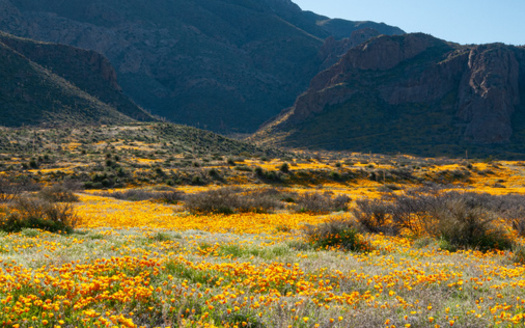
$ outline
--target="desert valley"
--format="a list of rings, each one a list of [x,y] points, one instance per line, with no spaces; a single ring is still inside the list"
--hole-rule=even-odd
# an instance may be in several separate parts
[[[284,327],[524,327],[525,321],[525,103],[525,47],[500,43],[463,45],[381,23],[329,18],[300,8],[290,0],[87,0],[0,0],[0,326],[17,328],[116,327]]]

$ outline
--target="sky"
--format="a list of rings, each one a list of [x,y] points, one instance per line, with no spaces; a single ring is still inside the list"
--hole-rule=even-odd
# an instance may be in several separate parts
[[[356,21],[368,20],[396,26],[407,32],[423,32],[445,40],[465,44],[477,44],[499,42],[516,45],[525,45],[525,0],[358,0],[292,0],[304,10],[309,10],[333,18],[341,18]]]

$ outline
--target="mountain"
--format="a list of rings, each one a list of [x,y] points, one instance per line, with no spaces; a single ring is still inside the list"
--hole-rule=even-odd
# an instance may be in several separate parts
[[[525,154],[525,90],[525,48],[496,44],[463,46],[437,39],[426,34],[408,34],[400,36],[378,36],[349,50],[335,65],[320,73],[311,82],[308,91],[298,97],[294,105],[259,130],[253,138],[263,143],[315,149],[344,150],[390,153],[400,152],[434,156],[439,155],[464,155],[466,150],[480,156],[495,154],[510,156]]]
[[[325,16],[319,15],[309,11],[304,12],[304,14],[311,21],[313,21],[324,30],[328,32],[333,37],[338,40],[348,38],[351,33],[358,30],[367,29],[375,29],[379,34],[390,35],[401,35],[406,33],[402,29],[382,23],[378,23],[369,21],[351,21],[340,19],[332,19]]]
[[[325,39],[331,36],[338,40],[361,28],[373,28],[383,33],[404,33],[400,29],[370,22],[352,22],[330,19],[302,10],[289,0],[67,0],[0,0],[0,29],[19,36],[94,50],[106,56],[116,69],[119,83],[125,93],[141,106],[172,121],[223,132],[253,132],[262,123],[279,113],[281,109],[292,105],[297,95],[306,90],[310,81],[319,71],[325,59],[319,54]]]
[[[130,122],[136,120],[152,120],[151,116],[138,107],[120,92],[114,69],[104,57],[92,51],[87,51],[71,47],[34,41],[15,37],[0,32],[0,125],[5,126],[77,124],[81,123],[90,124]]]

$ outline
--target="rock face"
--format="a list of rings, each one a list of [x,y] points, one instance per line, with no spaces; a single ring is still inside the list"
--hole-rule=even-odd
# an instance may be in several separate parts
[[[469,123],[465,132],[465,139],[475,142],[491,143],[508,142],[512,135],[512,115],[520,102],[519,79],[520,64],[516,57],[515,49],[495,46],[479,46],[471,49],[468,58],[468,70],[464,73],[460,88],[459,107],[458,116]]]
[[[337,33],[337,40],[363,27],[376,27],[392,33],[403,33],[398,29],[370,22],[355,22],[339,21],[335,24],[328,18],[303,11],[289,0],[150,0],[129,0],[124,2],[116,0],[0,0],[0,29],[19,36],[73,46],[98,52],[106,56],[116,69],[118,81],[126,95],[145,108],[170,120],[223,132],[253,132],[263,122],[275,115],[283,108],[291,106],[298,94],[307,89],[309,81],[318,73],[324,59],[319,54],[324,39]]]
[[[0,125],[11,126],[50,124],[54,125],[69,124],[89,124],[130,122],[134,119],[147,120],[154,119],[122,94],[116,80],[115,70],[104,57],[96,53],[66,46],[39,42],[19,38],[0,32],[0,74],[2,82],[0,84]]]
[[[496,148],[515,151],[524,140],[518,140],[524,125],[519,118],[524,109],[522,103],[525,59],[525,49],[499,44],[464,46],[450,43],[422,34],[409,34],[401,36],[380,36],[351,49],[333,66],[317,75],[311,82],[309,90],[298,98],[293,107],[285,111],[276,119],[266,125],[255,135],[255,139],[284,145],[345,150],[359,150],[393,152],[410,152],[427,155],[444,154],[463,154],[467,148],[480,152]]]
[[[344,38],[340,40],[335,39],[333,36],[326,39],[320,51],[319,55],[323,60],[321,67],[322,70],[326,69],[337,63],[344,54],[349,50],[354,47],[369,40],[370,39],[378,36],[381,34],[378,30],[371,28],[365,28],[353,31],[349,38]]]

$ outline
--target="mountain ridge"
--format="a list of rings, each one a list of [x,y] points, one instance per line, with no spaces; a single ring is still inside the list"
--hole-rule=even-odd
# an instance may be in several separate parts
[[[255,131],[259,125],[292,104],[297,95],[306,90],[310,79],[316,75],[324,61],[319,55],[324,39],[330,36],[324,16],[306,14],[290,0],[210,0],[153,0],[146,4],[138,0],[132,0],[122,3],[116,0],[106,1],[97,0],[79,1],[0,0],[0,29],[22,37],[70,45],[99,52],[106,56],[116,69],[119,83],[127,96],[131,96],[134,101],[155,114],[176,122],[227,133]],[[350,34],[358,27],[353,22],[339,28],[339,34]],[[401,33],[399,29],[392,28],[392,32]],[[379,29],[385,26],[376,23]],[[325,20],[323,26],[318,20]]]
[[[420,155],[459,155],[469,149],[482,155],[494,152],[525,153],[525,148],[521,146],[525,129],[522,118],[524,111],[522,99],[525,83],[525,52],[523,48],[498,44],[462,46],[419,33],[400,36],[379,36],[351,49],[334,65],[319,74],[311,81],[309,90],[297,98],[294,105],[259,130],[252,139],[269,144],[318,149],[384,152],[390,153],[409,152]]]
[[[2,79],[0,86],[0,121],[2,126],[47,125],[109,124],[134,122],[134,119],[125,114],[134,114],[135,118],[143,120],[154,120],[151,116],[144,112],[121,94],[114,78],[114,70],[105,58],[96,53],[61,45],[57,45],[18,38],[0,32],[0,75]],[[68,75],[63,71],[56,72],[54,62],[57,58],[64,59],[69,58],[69,64],[62,63],[62,68],[68,67]],[[114,100],[111,105],[103,100]]]

